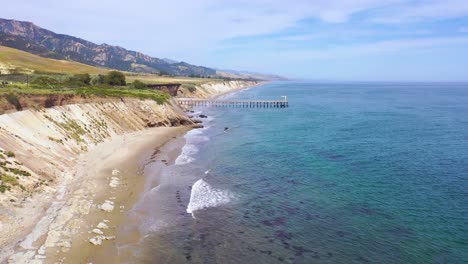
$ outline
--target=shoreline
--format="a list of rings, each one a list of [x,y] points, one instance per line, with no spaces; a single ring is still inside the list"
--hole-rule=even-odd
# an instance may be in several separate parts
[[[49,210],[36,225],[31,233],[20,242],[20,247],[25,248],[11,255],[9,261],[16,263],[23,263],[32,259],[51,263],[67,261],[88,263],[88,258],[100,252],[100,248],[113,243],[115,231],[144,188],[146,181],[143,171],[145,164],[142,162],[159,159],[159,149],[174,139],[184,135],[191,127],[159,127],[117,136],[110,140],[96,146],[79,157],[75,167],[71,169],[73,180],[63,183],[63,187],[68,188],[60,201],[55,201],[59,206],[53,210]],[[93,245],[89,240],[97,237],[102,245]],[[99,224],[104,223],[107,227]]]
[[[223,96],[225,96],[229,94],[237,92],[242,90],[249,89],[264,85],[271,83],[271,81],[260,81],[255,85],[251,86],[243,87],[236,89],[235,89],[228,91],[222,92],[218,94],[212,96],[208,99],[217,99]]]
[[[162,168],[169,164],[173,164],[185,144],[180,142],[182,137],[193,127],[187,126],[173,128],[163,127],[149,128],[142,131],[127,133],[115,136],[106,141],[91,148],[86,152],[73,159],[75,165],[68,170],[63,172],[64,180],[56,186],[59,191],[51,195],[41,195],[47,201],[41,203],[51,205],[29,229],[25,229],[21,236],[17,236],[16,243],[2,252],[4,261],[10,261],[14,263],[22,263],[32,260],[36,263],[77,262],[109,261],[109,255],[117,257],[116,241],[115,234],[121,223],[128,219],[128,211],[138,200],[146,188],[149,178],[144,172],[144,167],[151,163],[155,163]],[[266,84],[262,82],[256,85],[244,87],[212,95],[211,97],[215,98],[246,89]],[[171,153],[162,151],[168,144],[172,148]],[[93,245],[90,241],[94,237],[93,243],[102,245]],[[126,166],[127,170],[120,166]]]

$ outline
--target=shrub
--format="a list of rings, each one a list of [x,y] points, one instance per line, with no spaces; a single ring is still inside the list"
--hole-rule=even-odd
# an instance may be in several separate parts
[[[2,175],[0,178],[1,179],[3,184],[9,184],[13,186],[17,185],[18,183],[16,178],[12,176],[8,175]]]
[[[89,74],[85,73],[86,74],[76,74],[71,77],[67,80],[67,83],[71,85],[90,85],[91,81],[91,78]]]
[[[189,92],[193,93],[194,92],[197,90],[195,86],[191,86],[193,87],[188,87]]]
[[[43,86],[48,86],[52,87],[55,85],[59,84],[59,81],[53,78],[45,76],[41,76],[39,77],[38,77],[34,80],[31,83],[31,84]]]
[[[142,89],[146,88],[146,84],[138,80],[136,80],[132,83],[132,87],[136,89]]]
[[[14,94],[9,94],[5,95],[6,100],[11,104],[14,105],[17,111],[21,111],[22,109],[22,107],[19,101],[17,96]]]
[[[0,185],[0,193],[6,193],[4,192],[8,190],[8,191],[12,188],[10,186],[2,185]]]
[[[11,151],[7,151],[5,154],[8,156],[6,157],[15,157],[15,153]]]
[[[107,75],[105,79],[107,84],[114,86],[125,86],[126,84],[125,76],[123,73],[116,71],[110,71]]]
[[[96,77],[91,80],[91,84],[95,85],[99,85],[104,84],[106,83],[106,79],[104,75],[100,74],[99,73]]]

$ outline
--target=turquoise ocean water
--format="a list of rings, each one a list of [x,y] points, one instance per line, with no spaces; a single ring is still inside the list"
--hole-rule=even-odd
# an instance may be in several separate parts
[[[143,262],[190,263],[468,263],[468,84],[440,83],[324,83],[278,82],[228,95],[232,98],[275,99],[287,94],[290,107],[285,109],[201,108],[196,110],[210,116],[205,122],[206,129],[189,132],[186,146],[174,165],[167,170],[153,198],[146,198],[146,204],[157,204],[140,231],[146,235],[138,254]]]

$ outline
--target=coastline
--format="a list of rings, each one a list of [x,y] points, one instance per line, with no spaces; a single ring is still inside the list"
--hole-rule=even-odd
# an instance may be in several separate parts
[[[139,198],[146,187],[148,179],[144,172],[144,167],[150,163],[161,168],[173,163],[185,145],[183,137],[190,129],[190,125],[180,127],[162,127],[150,128],[140,131],[115,135],[109,139],[92,147],[78,157],[71,160],[72,167],[63,173],[65,178],[56,186],[58,191],[47,194],[38,194],[42,204],[52,205],[46,210],[31,204],[25,204],[24,212],[31,210],[30,214],[36,214],[31,220],[33,229],[25,229],[21,234],[9,239],[17,242],[4,248],[2,254],[3,261],[9,261],[15,263],[26,263],[32,260],[35,263],[78,262],[108,261],[110,256],[117,256],[116,242],[115,231],[128,217],[128,211]],[[212,95],[215,98],[244,89],[255,87],[263,83],[257,85],[238,88]],[[135,234],[123,239],[135,239],[139,236]],[[92,241],[102,245],[93,245],[89,240],[93,238],[98,238]],[[110,208],[109,205],[113,206],[113,210],[107,211],[102,208]],[[170,146],[164,152],[165,146]],[[22,218],[26,215],[17,215]],[[37,215],[41,211],[41,216]]]
[[[269,81],[260,81],[255,85],[244,87],[242,87],[228,91],[222,92],[218,94],[214,95],[208,99],[217,99],[224,96],[237,92],[241,91],[242,90],[249,89],[264,85],[270,83]]]
[[[44,226],[39,223],[32,232],[21,242],[21,246],[26,247],[39,244],[38,250],[31,249],[18,252],[9,258],[11,262],[22,263],[32,259],[53,263],[58,262],[89,263],[94,255],[99,256],[101,251],[109,252],[114,241],[115,230],[124,219],[128,210],[138,198],[145,185],[146,178],[143,172],[145,163],[163,159],[158,150],[172,140],[182,135],[191,128],[187,127],[178,127],[172,128],[158,127],[114,137],[109,141],[98,145],[79,157],[77,164],[73,169],[73,180],[66,183],[69,188],[62,199],[64,205],[46,214],[40,221],[49,222],[49,225]],[[104,235],[99,245],[93,245],[89,240]],[[96,227],[101,223],[105,223],[100,228]],[[111,207],[107,207],[103,204],[111,204]],[[162,162],[158,166],[165,166]],[[103,234],[96,230],[100,230]]]

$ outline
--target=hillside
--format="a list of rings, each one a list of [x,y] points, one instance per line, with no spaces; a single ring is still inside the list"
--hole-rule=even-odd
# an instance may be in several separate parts
[[[216,75],[216,70],[201,66],[197,66],[182,62],[171,63],[164,59],[155,58],[136,51],[131,51],[121,47],[104,44],[99,45],[79,38],[63,34],[58,34],[37,26],[33,23],[0,18],[0,45],[6,46],[29,52],[44,57],[58,59],[75,61],[95,66],[110,68],[126,71],[149,73],[165,73],[186,76],[191,75],[212,76]]]
[[[74,74],[81,73],[98,74],[107,72],[107,69],[99,68],[84,64],[72,61],[52,59],[50,58],[44,58],[34,54],[11,48],[3,46],[0,46],[0,74],[25,73],[39,72],[60,73]]]

